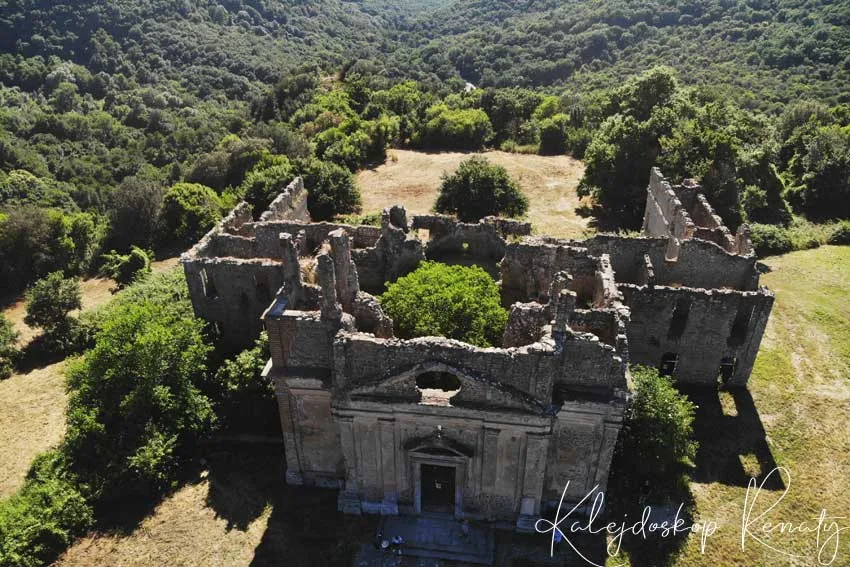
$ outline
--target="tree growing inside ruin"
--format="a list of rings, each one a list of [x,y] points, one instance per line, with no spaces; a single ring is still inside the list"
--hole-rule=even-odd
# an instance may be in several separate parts
[[[498,286],[485,270],[477,266],[451,266],[435,262],[424,262],[418,269],[390,284],[380,300],[385,311],[393,319],[395,333],[402,338],[429,336],[441,336],[461,340],[477,346],[487,347],[499,345],[508,319],[508,311],[501,306]]]
[[[528,201],[516,182],[508,174],[504,167],[490,163],[484,156],[474,156],[462,162],[453,174],[443,176],[439,195],[435,205],[435,211],[443,213],[456,214],[461,221],[474,222],[491,215],[515,217],[523,215],[528,210]]]
[[[627,463],[624,470],[630,471],[629,476],[640,481],[676,478],[681,470],[681,465],[693,460],[696,454],[697,445],[692,438],[696,406],[676,389],[670,377],[660,375],[657,369],[641,366],[632,367],[635,395],[626,412],[617,457],[620,464]]]

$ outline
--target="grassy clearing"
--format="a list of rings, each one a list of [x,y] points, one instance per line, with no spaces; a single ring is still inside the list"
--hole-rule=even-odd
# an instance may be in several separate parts
[[[583,163],[567,156],[541,156],[491,151],[483,154],[492,162],[504,166],[512,177],[516,179],[529,200],[528,219],[532,221],[537,233],[563,237],[581,237],[588,229],[589,218],[577,216],[576,209],[583,204],[576,194],[576,189],[584,171]],[[362,171],[356,176],[362,192],[364,213],[374,213],[396,204],[404,205],[409,213],[420,214],[429,213],[436,200],[443,172],[452,173],[462,161],[473,154],[455,152],[429,153],[404,150],[392,150],[396,159],[389,158],[386,163],[375,169]]]

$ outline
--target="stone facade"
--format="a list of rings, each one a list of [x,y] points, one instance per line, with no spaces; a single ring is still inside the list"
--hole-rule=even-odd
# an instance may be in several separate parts
[[[528,223],[489,218],[473,224],[440,215],[408,216],[401,206],[384,211],[381,228],[308,222],[303,185],[297,179],[257,222],[246,204],[239,206],[182,259],[196,314],[215,323],[232,349],[248,346],[264,325],[270,336],[271,363],[267,368],[275,384],[286,451],[286,482],[339,488],[339,508],[347,513],[414,514],[437,510],[459,517],[513,522],[519,530],[528,530],[546,507],[556,506],[567,484],[566,503],[577,503],[594,485],[605,489],[611,459],[630,390],[628,363],[656,365],[683,382],[746,384],[774,297],[758,285],[758,274],[745,226],[734,236],[723,226],[693,182],[672,188],[655,169],[649,182],[644,236],[635,239],[603,234],[582,242],[532,236]],[[501,348],[482,348],[440,337],[399,340],[374,294],[427,258],[491,266],[510,314]]]

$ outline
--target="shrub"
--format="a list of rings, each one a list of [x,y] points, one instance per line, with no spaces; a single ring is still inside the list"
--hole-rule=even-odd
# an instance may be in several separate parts
[[[626,412],[618,446],[620,464],[630,471],[636,481],[674,478],[680,473],[679,465],[695,459],[697,444],[692,440],[695,405],[676,390],[670,377],[660,375],[656,369],[640,366],[632,367],[634,386],[634,396]]]
[[[479,346],[492,346],[500,344],[509,313],[501,305],[498,287],[491,277],[480,267],[451,266],[434,262],[424,262],[418,269],[390,284],[380,299],[382,306],[393,320],[396,333],[401,337],[408,338],[423,336],[443,336],[460,340]]]
[[[347,214],[359,212],[361,204],[360,192],[356,184],[353,174],[348,170],[338,165],[316,159],[301,160],[296,163],[296,174],[301,175],[308,192],[308,208],[312,219],[316,221],[329,220],[339,214]]]
[[[755,223],[750,225],[751,237],[755,251],[760,256],[766,256],[787,253],[794,249],[792,241],[787,229],[781,226],[760,224]]]
[[[56,453],[48,453],[37,458],[22,489],[7,500],[0,502],[0,566],[35,567],[52,563],[76,538],[84,534],[93,523],[92,512],[85,499],[75,485],[63,472]]]
[[[162,218],[168,236],[182,242],[193,242],[199,239],[213,227],[222,214],[223,205],[217,193],[209,187],[195,183],[178,183],[170,188],[163,199]]]
[[[377,227],[380,227],[382,223],[382,213],[369,213],[367,214],[354,214],[341,216],[338,220],[343,224],[358,225],[365,225]]]
[[[831,233],[828,239],[828,244],[839,245],[850,245],[850,221],[843,221],[836,224]]]
[[[279,194],[283,192],[294,177],[291,165],[287,159],[286,162],[266,168],[252,171],[246,177],[240,188],[240,192],[244,200],[252,205],[255,216],[259,216]]]
[[[75,278],[66,278],[62,272],[53,272],[43,279],[36,282],[28,292],[26,297],[27,301],[25,323],[30,326],[43,328],[45,335],[60,339],[70,328],[71,324],[70,312],[81,308],[81,293],[79,280]]]
[[[129,254],[123,255],[118,253],[114,250],[107,254],[103,254],[104,262],[101,272],[105,275],[116,281],[119,287],[122,288],[132,283],[141,277],[151,272],[151,254],[133,245]]]
[[[0,313],[0,380],[5,379],[11,376],[15,359],[17,356],[17,351],[15,348],[19,335],[12,324],[3,313]]]
[[[483,156],[475,156],[462,162],[454,174],[443,176],[439,195],[435,205],[436,212],[457,214],[460,220],[466,222],[474,222],[491,215],[521,216],[528,209],[528,202],[516,183],[502,166],[491,164]]]
[[[68,430],[63,447],[73,470],[90,488],[95,502],[102,503],[130,497],[147,497],[174,486],[185,456],[196,440],[210,431],[214,422],[212,403],[201,391],[206,385],[206,361],[211,348],[204,339],[201,322],[185,314],[185,304],[177,308],[163,298],[151,299],[130,295],[119,306],[108,311],[96,336],[96,344],[85,356],[70,363],[67,370],[69,392]]]

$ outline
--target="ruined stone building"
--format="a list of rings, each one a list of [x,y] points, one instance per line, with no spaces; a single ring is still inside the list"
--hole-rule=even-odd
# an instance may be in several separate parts
[[[272,358],[267,368],[276,388],[286,452],[286,483],[339,487],[339,509],[349,513],[412,514],[443,512],[457,517],[515,522],[518,529],[529,529],[547,506],[557,505],[567,483],[566,502],[576,502],[596,485],[604,489],[630,389],[628,364],[650,364],[686,383],[745,385],[774,299],[771,293],[758,285],[758,274],[746,227],[733,236],[722,224],[694,183],[673,187],[654,169],[649,182],[643,236],[634,238],[602,234],[581,242],[531,235],[530,224],[491,217],[470,224],[442,215],[408,216],[401,206],[385,210],[381,227],[309,222],[304,185],[296,179],[257,220],[244,202],[181,258],[196,314],[214,324],[233,349],[248,346],[264,327],[268,331]],[[510,313],[501,348],[482,348],[440,337],[399,340],[376,298],[387,283],[410,271],[423,259],[482,264],[497,278]]]

